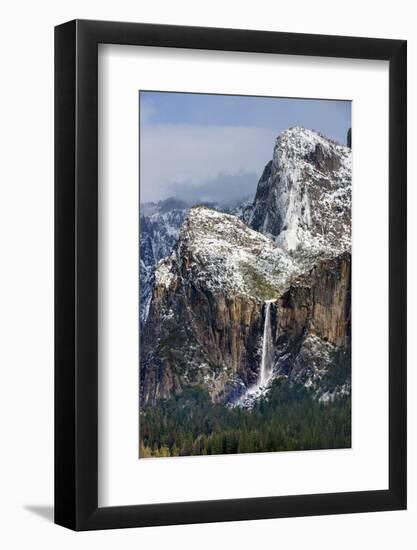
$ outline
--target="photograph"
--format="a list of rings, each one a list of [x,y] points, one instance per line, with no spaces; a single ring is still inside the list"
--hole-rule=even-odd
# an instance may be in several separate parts
[[[289,2],[212,0],[207,6],[190,0],[138,2],[24,0],[4,4],[1,127],[5,136],[2,161],[2,323],[0,416],[2,420],[0,548],[56,550],[139,550],[211,550],[215,547],[249,550],[278,543],[289,550],[360,550],[368,539],[378,550],[417,549],[417,469],[407,465],[417,463],[417,348],[414,343],[417,332],[417,167],[417,100],[417,72],[417,40],[415,10],[404,0],[384,5],[361,2],[337,6],[329,0]]]
[[[350,448],[351,444],[351,212],[352,130],[350,101],[139,91],[140,218],[139,237],[140,349],[139,458]]]

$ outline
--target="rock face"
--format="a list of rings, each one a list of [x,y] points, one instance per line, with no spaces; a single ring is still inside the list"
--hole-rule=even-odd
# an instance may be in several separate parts
[[[275,367],[277,372],[297,381],[320,390],[320,381],[327,372],[339,350],[346,352],[350,349],[351,329],[351,254],[346,252],[332,259],[320,261],[308,272],[297,278],[277,302],[276,309],[275,337],[276,345]]]
[[[306,334],[316,336],[337,346],[346,346],[350,337],[350,317],[351,257],[349,253],[344,253],[335,258],[318,262],[310,271],[295,279],[288,290],[281,296],[278,302],[279,327],[277,331],[280,337],[292,339]]]
[[[267,384],[277,377],[284,377],[311,388],[317,398],[325,401],[338,394],[350,392],[350,305],[351,301],[350,230],[351,202],[350,150],[308,130],[293,127],[280,135],[276,142],[273,158],[265,167],[252,205],[237,208],[237,216],[202,206],[184,210],[174,209],[177,222],[184,217],[180,230],[167,232],[162,240],[168,253],[154,265],[161,256],[155,238],[144,248],[153,252],[148,263],[151,267],[152,285],[148,285],[146,321],[141,332],[140,353],[140,385],[141,407],[156,403],[158,399],[171,397],[189,386],[201,386],[207,389],[214,402],[251,407],[253,400],[268,392]],[[267,382],[260,376],[262,360],[265,368],[265,357],[269,363],[265,372],[273,373]],[[168,236],[175,238],[176,231],[179,236],[174,248]],[[266,332],[269,336],[267,354],[264,341]]]
[[[295,127],[285,131],[277,138],[272,159],[266,166],[259,182],[248,224],[254,229],[272,237],[283,249],[292,251],[302,250],[318,255],[324,251],[333,255],[350,248],[351,232],[351,150],[307,129]]]

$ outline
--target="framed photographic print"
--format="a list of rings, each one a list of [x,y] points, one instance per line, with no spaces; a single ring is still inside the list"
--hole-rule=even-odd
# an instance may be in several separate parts
[[[55,399],[55,522],[75,530],[84,530],[406,509],[406,41],[77,20],[55,27],[55,256],[56,260]]]

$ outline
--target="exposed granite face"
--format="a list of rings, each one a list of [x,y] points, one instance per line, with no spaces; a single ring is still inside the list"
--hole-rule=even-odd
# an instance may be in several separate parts
[[[314,149],[305,157],[308,162],[312,163],[317,170],[324,174],[330,174],[334,172],[339,171],[342,165],[340,156],[336,150],[327,146],[321,142],[315,144]]]
[[[152,307],[142,343],[144,350],[143,355],[142,393],[143,404],[152,403],[159,398],[181,392],[183,387],[197,385],[206,387],[214,401],[226,401],[238,388],[239,382],[249,385],[256,380],[258,365],[256,360],[258,353],[262,304],[246,297],[238,296],[225,297],[213,294],[210,290],[195,286],[187,281],[174,294],[165,292],[160,298],[159,304]],[[166,310],[174,312],[171,319],[161,318],[160,312]]]
[[[279,322],[278,331],[281,338],[291,334],[291,337],[308,334],[319,337],[337,346],[346,346],[350,337],[350,300],[351,278],[351,255],[346,252],[335,258],[318,262],[311,270],[296,279],[278,301],[278,308]]]
[[[251,227],[257,231],[274,235],[278,235],[282,226],[282,219],[275,196],[275,193],[271,192],[270,179],[273,174],[273,162],[271,159],[265,167],[257,186],[256,192],[251,213],[248,220]],[[267,217],[265,213],[269,213]]]
[[[312,371],[326,371],[335,352],[339,349],[349,349],[351,336],[351,255],[346,252],[335,258],[319,262],[307,273],[298,278],[277,302],[276,311],[277,321],[275,326],[276,348],[276,367],[278,372],[308,385],[312,384]]]

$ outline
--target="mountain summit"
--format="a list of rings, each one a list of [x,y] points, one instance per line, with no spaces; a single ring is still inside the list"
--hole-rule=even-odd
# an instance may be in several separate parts
[[[272,160],[268,162],[259,181],[252,209],[246,214],[248,224],[254,229],[272,237],[280,247],[289,251],[303,250],[311,254],[319,254],[324,252],[332,254],[340,253],[350,248],[351,238],[351,149],[335,142],[314,131],[299,127],[293,127],[282,132],[276,140]]]

